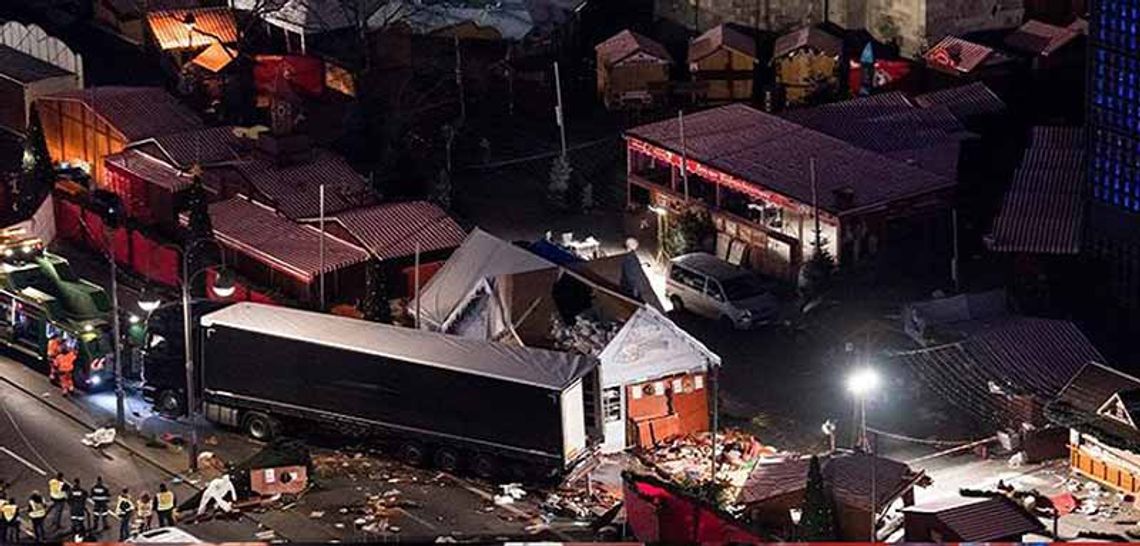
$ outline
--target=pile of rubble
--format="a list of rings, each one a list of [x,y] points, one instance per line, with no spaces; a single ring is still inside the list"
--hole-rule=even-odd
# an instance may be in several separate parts
[[[548,519],[557,518],[567,518],[579,521],[592,521],[604,515],[621,502],[621,493],[601,484],[591,484],[580,487],[574,487],[564,486],[549,494],[541,505],[541,509]]]
[[[642,454],[642,460],[665,478],[680,484],[696,484],[709,482],[712,470],[713,436],[706,432],[676,438]],[[728,489],[742,487],[759,458],[778,455],[780,450],[763,444],[752,435],[742,431],[728,429],[716,435],[716,481]]]
[[[569,352],[574,352],[585,355],[596,356],[607,346],[620,329],[621,324],[614,322],[605,322],[581,316],[576,317],[573,325],[565,325],[556,312],[552,318],[551,335],[556,349]]]

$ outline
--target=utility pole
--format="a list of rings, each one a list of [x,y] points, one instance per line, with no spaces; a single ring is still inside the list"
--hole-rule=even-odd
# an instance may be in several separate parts
[[[319,308],[323,313],[326,304],[325,295],[325,184],[321,183],[319,187],[319,269],[318,273],[319,295]]]
[[[114,339],[113,349],[116,403],[116,427],[119,432],[124,432],[126,423],[125,418],[125,397],[124,382],[122,370],[121,331],[121,318],[119,304],[117,276],[117,267],[112,244],[108,244],[108,254],[110,263],[113,324],[112,326]],[[113,243],[113,230],[111,236],[108,243]]]
[[[684,195],[686,203],[689,201],[689,188],[687,172],[687,148],[685,136],[683,109],[678,111],[679,131],[682,158],[681,167],[681,171],[683,183]]]
[[[816,165],[816,160],[814,156],[809,159],[809,170],[811,190],[815,235],[815,252],[820,253],[823,247],[822,244],[820,224],[817,188]]]
[[[559,127],[561,144],[561,155],[565,161],[567,154],[567,146],[564,119],[562,94],[560,78],[559,64],[556,60],[553,64],[556,88],[556,96],[557,104],[555,109],[556,117],[556,121]]]
[[[420,241],[415,242],[414,263],[414,282],[415,314],[415,325],[418,330],[421,325],[421,309],[420,286],[420,256],[421,252]]]
[[[958,217],[957,208],[952,208],[952,229],[953,255],[951,261],[951,276],[955,291],[959,291],[960,287],[959,276],[959,247],[958,224]]]
[[[876,492],[877,457],[876,453],[877,435],[874,435],[869,443],[870,447],[871,466],[870,473],[870,495],[871,517],[870,540],[871,544],[877,542],[877,524],[878,520],[877,513],[877,490]],[[864,434],[866,434],[866,429],[864,424]],[[865,424],[865,413],[864,415],[864,422]]]
[[[456,35],[454,39],[455,67],[455,77],[459,95],[460,109],[460,120],[464,121],[466,117],[465,93],[462,72],[462,61],[459,35]]]

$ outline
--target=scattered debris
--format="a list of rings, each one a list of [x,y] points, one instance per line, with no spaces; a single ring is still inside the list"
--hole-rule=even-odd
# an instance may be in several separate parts
[[[272,530],[263,530],[255,533],[255,538],[261,541],[267,541],[272,540],[276,538],[276,533]]]
[[[101,427],[85,435],[81,441],[82,444],[97,449],[110,444],[114,443],[116,435],[115,428]]]
[[[312,511],[309,515],[310,519],[319,519],[324,517],[325,513],[324,511]]]
[[[565,325],[556,312],[552,317],[551,334],[556,349],[565,351],[576,352],[580,354],[594,356],[600,354],[618,332],[622,324],[615,322],[603,322],[591,319],[584,316],[577,316],[574,325]]]

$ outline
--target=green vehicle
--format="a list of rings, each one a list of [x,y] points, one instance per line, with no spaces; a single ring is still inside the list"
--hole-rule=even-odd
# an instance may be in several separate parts
[[[77,389],[89,391],[110,387],[114,381],[110,298],[102,287],[77,277],[65,258],[45,252],[38,241],[23,241],[13,244],[0,243],[0,334],[0,344],[32,357],[31,367],[47,375],[51,369],[49,349],[64,343],[77,351],[73,379]]]

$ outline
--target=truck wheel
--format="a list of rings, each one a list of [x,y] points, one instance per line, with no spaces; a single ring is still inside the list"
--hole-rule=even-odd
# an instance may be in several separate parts
[[[159,395],[155,408],[161,415],[168,417],[178,417],[184,414],[182,396],[177,392],[173,390],[165,390]]]
[[[459,463],[460,459],[458,454],[455,450],[445,447],[437,450],[434,455],[433,460],[434,465],[440,470],[447,472],[455,472],[459,467]]]
[[[245,417],[243,424],[245,430],[251,438],[261,441],[270,441],[277,435],[279,428],[277,421],[268,415],[260,412],[250,412]]]
[[[493,456],[485,454],[477,454],[473,460],[471,469],[474,475],[480,478],[487,479],[492,479],[495,475],[497,470],[497,466]]]
[[[411,441],[400,446],[399,451],[399,459],[406,464],[413,466],[419,466],[423,464],[425,457],[424,449],[419,445]]]

